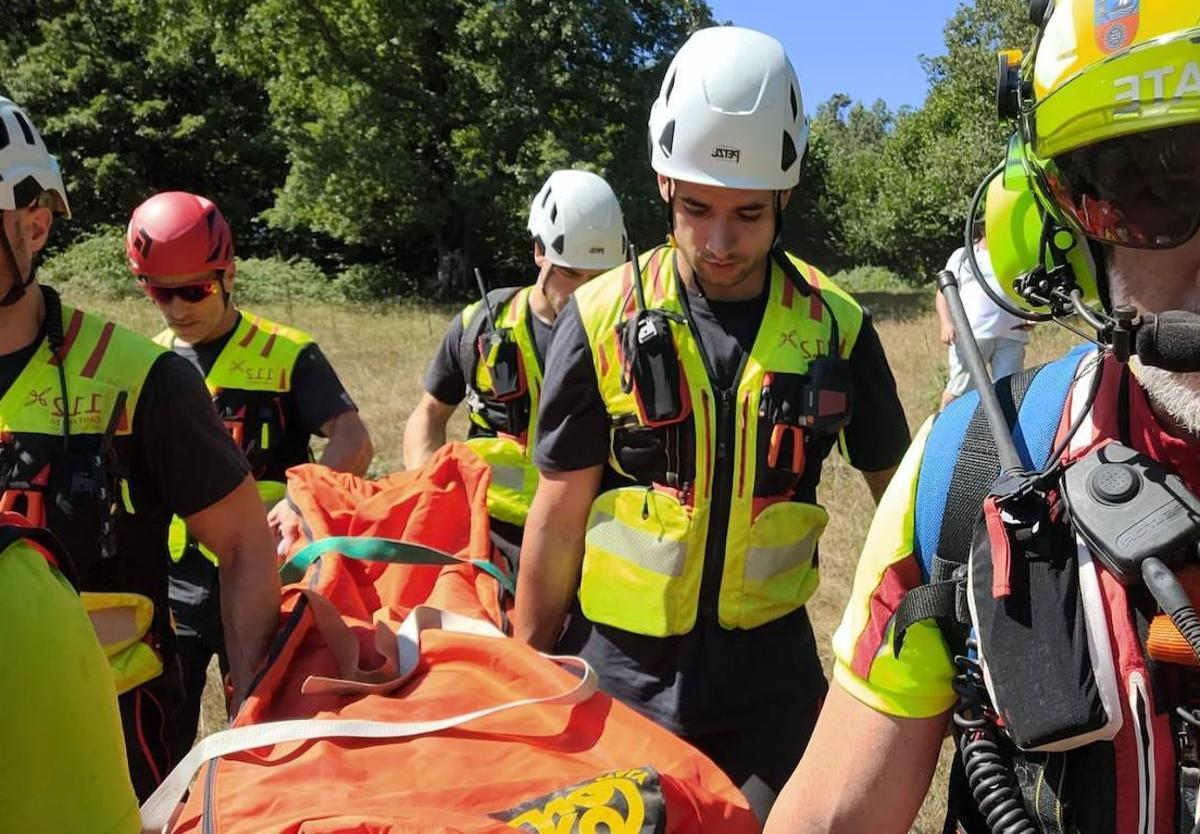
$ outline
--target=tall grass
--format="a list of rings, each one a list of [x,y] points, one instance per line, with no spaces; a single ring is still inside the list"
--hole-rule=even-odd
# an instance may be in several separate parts
[[[401,468],[401,436],[407,417],[421,395],[423,371],[456,309],[414,305],[347,307],[299,303],[252,305],[252,311],[309,331],[320,344],[356,402],[372,434],[378,455],[371,471],[378,475]],[[869,302],[913,431],[937,408],[946,376],[946,350],[940,342],[930,294],[871,292]],[[857,561],[874,506],[862,477],[835,455],[828,460],[818,498],[830,511],[831,521],[822,539],[822,588],[809,605],[827,673],[830,666],[830,638],[848,598]],[[150,335],[158,331],[162,322],[148,301],[90,299],[68,290],[67,299]],[[926,834],[940,833],[945,781],[952,746],[946,742],[937,778],[913,831]],[[1030,364],[1044,362],[1062,353],[1071,342],[1063,330],[1046,326],[1036,331],[1027,357]],[[223,724],[218,688],[210,687],[202,732],[211,732]],[[449,430],[452,440],[464,437],[466,424],[460,409]]]

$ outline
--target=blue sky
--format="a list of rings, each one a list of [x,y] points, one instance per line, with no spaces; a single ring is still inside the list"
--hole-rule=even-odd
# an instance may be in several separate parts
[[[919,107],[926,94],[925,75],[916,57],[921,54],[940,54],[943,50],[942,27],[957,7],[960,0],[708,0],[716,18],[765,32],[781,40],[799,75],[807,112],[814,112],[817,105],[838,91],[868,103],[882,97],[893,109],[905,104]]]

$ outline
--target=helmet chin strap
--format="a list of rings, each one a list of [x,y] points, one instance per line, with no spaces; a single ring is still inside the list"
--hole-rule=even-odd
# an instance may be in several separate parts
[[[5,259],[14,279],[13,287],[0,299],[0,307],[6,307],[14,305],[23,298],[28,288],[34,281],[36,274],[36,263],[31,264],[28,276],[21,278],[19,269],[11,243],[2,223],[0,223],[0,247],[3,251]]]

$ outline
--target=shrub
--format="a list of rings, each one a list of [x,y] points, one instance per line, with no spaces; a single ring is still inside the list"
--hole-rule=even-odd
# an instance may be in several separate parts
[[[869,292],[912,292],[915,288],[913,284],[905,281],[889,269],[875,266],[857,266],[831,275],[832,280],[841,287],[850,293]]]
[[[39,281],[55,287],[68,287],[82,294],[107,299],[136,297],[141,294],[129,269],[124,250],[124,230],[116,226],[99,227],[96,232],[46,260],[39,270]]]
[[[350,303],[358,303],[389,300],[411,299],[418,294],[418,288],[413,280],[396,266],[388,264],[354,264],[343,269],[335,278],[333,284],[338,298]]]
[[[279,258],[252,258],[238,261],[236,288],[238,300],[251,303],[328,302],[339,300],[334,284],[318,266],[306,259],[294,259],[286,261]]]

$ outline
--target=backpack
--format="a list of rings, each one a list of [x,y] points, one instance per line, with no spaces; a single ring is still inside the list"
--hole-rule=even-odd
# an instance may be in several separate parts
[[[1047,752],[1040,747],[1019,748],[1006,731],[991,730],[991,775],[975,774],[984,782],[1005,771],[1015,795],[969,782],[962,755],[956,755],[950,781],[946,830],[986,834],[1023,803],[1027,817],[1044,832],[1142,832],[1175,830],[1176,790],[1151,774],[1170,768],[1174,754],[1170,721],[1154,704],[1150,672],[1141,649],[1149,622],[1133,609],[1115,577],[1090,565],[1098,591],[1081,605],[1110,625],[1112,638],[1101,649],[1089,648],[1097,677],[1113,676],[1117,694],[1105,733],[1081,744]],[[971,551],[985,534],[982,508],[1000,472],[998,456],[975,391],[950,404],[936,420],[925,449],[916,496],[914,546],[925,584],[911,591],[896,612],[895,632],[898,636],[915,621],[935,618],[962,673],[976,666],[976,638],[963,581]],[[1093,350],[1083,345],[1056,361],[997,382],[995,389],[1026,471],[1044,471],[1057,451],[1054,440],[1064,434],[1066,403]],[[1037,541],[1071,545],[1069,560],[1074,560],[1075,533],[1063,516],[1051,513],[1025,552],[1036,555]],[[979,706],[961,686],[968,676],[961,674],[955,685],[960,697],[954,718],[961,752],[981,745],[964,709]],[[1084,575],[1082,548],[1078,571]]]

